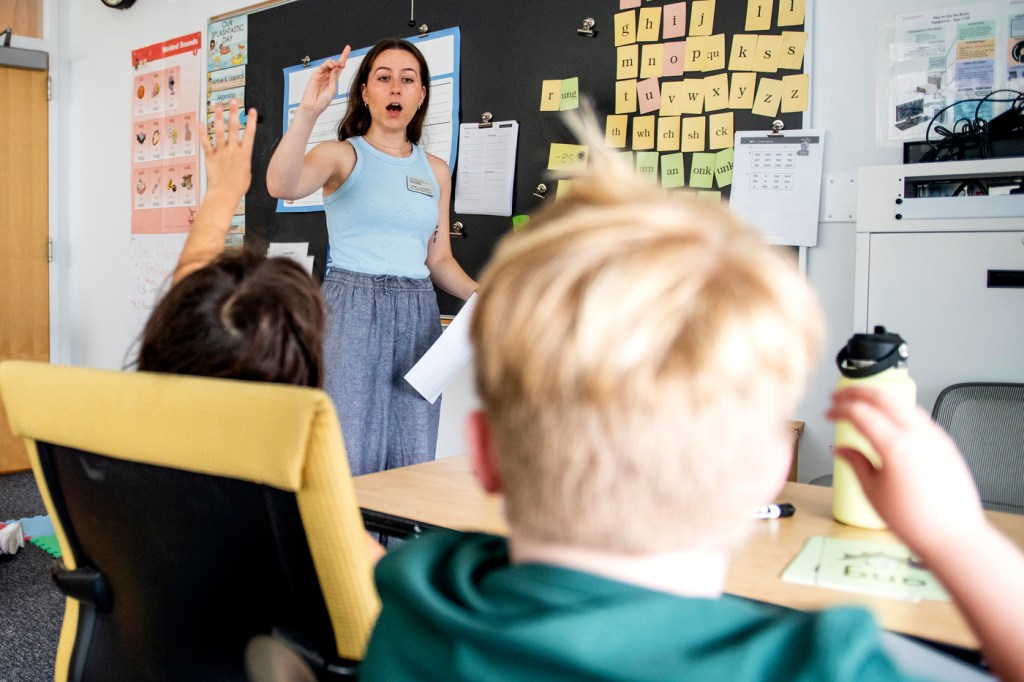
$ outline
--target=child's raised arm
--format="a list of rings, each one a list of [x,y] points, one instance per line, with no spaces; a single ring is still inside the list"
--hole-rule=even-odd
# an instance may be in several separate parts
[[[172,280],[172,286],[192,272],[204,266],[222,253],[234,210],[248,189],[251,181],[251,158],[256,129],[256,109],[249,109],[243,135],[238,135],[241,128],[238,100],[231,99],[228,109],[229,113],[226,131],[222,109],[218,104],[214,113],[214,140],[213,145],[204,134],[201,141],[205,157],[208,187],[202,203],[178,261]]]

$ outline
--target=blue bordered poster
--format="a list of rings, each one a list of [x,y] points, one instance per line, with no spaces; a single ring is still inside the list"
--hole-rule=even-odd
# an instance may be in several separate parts
[[[420,143],[425,150],[444,160],[452,167],[457,155],[460,78],[460,31],[458,26],[407,39],[423,53],[430,70],[430,102]],[[318,119],[310,136],[306,152],[320,142],[337,139],[336,130],[347,109],[349,89],[361,61],[372,47],[365,47],[351,51],[346,66],[339,79],[338,92],[331,104]],[[284,69],[284,99],[282,131],[286,132],[298,105],[313,68],[326,61],[326,57],[305,65],[300,64]],[[306,198],[292,201],[278,200],[277,212],[307,212],[323,210],[322,190],[318,190]]]

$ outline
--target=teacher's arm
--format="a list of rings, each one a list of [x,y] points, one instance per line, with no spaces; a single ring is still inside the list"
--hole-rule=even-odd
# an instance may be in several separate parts
[[[337,91],[338,80],[347,60],[350,49],[347,45],[338,60],[328,59],[316,67],[308,82],[301,99],[287,130],[276,148],[268,166],[266,180],[268,193],[275,198],[294,200],[303,198],[328,184],[329,191],[339,186],[344,179],[337,177],[339,170],[339,160],[336,147],[351,147],[339,142],[327,142],[319,144],[306,155],[306,149],[316,121],[331,103]]]
[[[450,217],[449,211],[451,192],[451,178],[447,163],[428,153],[428,158],[440,188],[438,223],[433,234],[429,237],[426,263],[433,283],[447,293],[465,300],[478,288],[477,283],[468,275],[454,258],[452,254],[449,229]]]

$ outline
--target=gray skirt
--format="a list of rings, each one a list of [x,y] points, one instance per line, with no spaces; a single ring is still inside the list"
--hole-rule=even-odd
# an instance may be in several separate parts
[[[324,361],[325,389],[333,401],[338,415],[352,473],[358,475],[434,460],[439,426],[440,398],[432,405],[405,381],[404,376],[441,334],[440,317],[434,290],[429,278],[418,279],[385,275],[372,275],[331,268],[324,279],[322,290],[327,306]]]

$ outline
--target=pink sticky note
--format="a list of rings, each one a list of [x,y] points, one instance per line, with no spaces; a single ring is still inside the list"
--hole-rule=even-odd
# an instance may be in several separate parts
[[[686,36],[686,2],[678,2],[676,3],[666,4],[663,8],[663,39],[668,39]]]
[[[662,77],[680,76],[684,75],[686,40],[663,43]]]
[[[620,10],[630,9],[639,7],[641,3],[641,0],[620,0]]]
[[[637,82],[637,99],[640,114],[646,114],[660,109],[661,103],[659,84],[658,78],[650,78]]]

